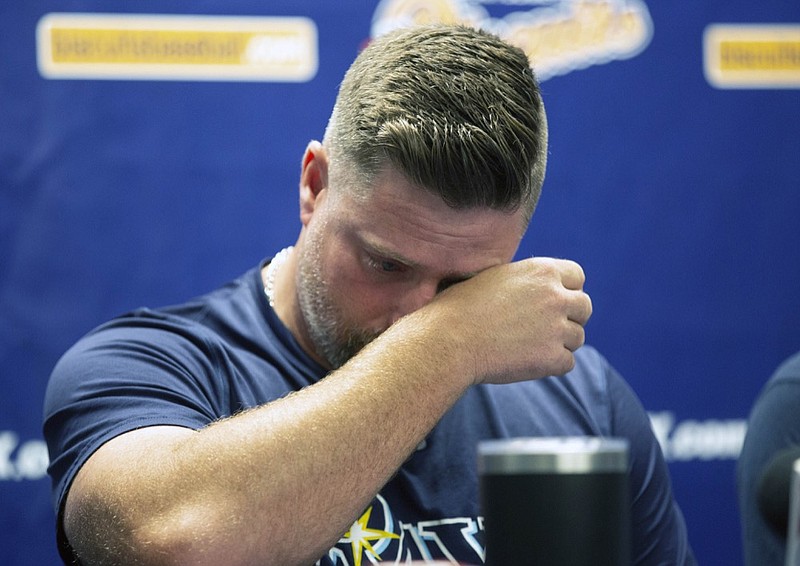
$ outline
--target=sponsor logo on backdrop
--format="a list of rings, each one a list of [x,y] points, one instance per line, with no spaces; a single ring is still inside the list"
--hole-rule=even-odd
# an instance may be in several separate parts
[[[724,460],[736,460],[740,453],[747,429],[746,419],[711,420],[687,420],[676,422],[675,414],[669,411],[649,413],[652,428],[660,444],[667,462],[674,462]]]
[[[37,50],[39,71],[43,77],[55,79],[201,80],[206,81],[277,81],[294,82],[310,80],[316,74],[318,63],[317,28],[312,20],[299,17],[273,17],[52,13],[44,16],[37,25]]]
[[[646,48],[652,38],[653,27],[648,8],[643,0],[380,0],[373,17],[372,36],[377,37],[395,28],[412,25],[438,22],[447,23],[461,23],[491,31],[523,49],[529,56],[540,80],[592,66],[634,57]]]
[[[704,32],[703,43],[704,69],[706,78],[711,85],[721,89],[732,88],[800,88],[800,24],[750,25],[739,24],[733,25],[714,24],[707,27]]]
[[[46,476],[48,461],[48,452],[45,442],[41,440],[29,440],[21,441],[19,436],[15,432],[7,430],[0,430],[0,481],[38,480]]]

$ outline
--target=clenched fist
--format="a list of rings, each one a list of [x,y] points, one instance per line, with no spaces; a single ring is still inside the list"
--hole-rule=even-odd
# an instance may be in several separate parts
[[[485,270],[467,281],[454,285],[442,293],[426,307],[429,316],[439,317],[442,330],[455,348],[461,348],[463,355],[474,358],[474,383],[504,383],[564,374],[574,366],[573,352],[584,343],[584,327],[592,312],[591,298],[583,291],[585,277],[582,268],[573,261],[548,258],[531,258]]]

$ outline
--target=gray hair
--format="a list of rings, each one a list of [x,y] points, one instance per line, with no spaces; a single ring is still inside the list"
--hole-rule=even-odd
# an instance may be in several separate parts
[[[437,195],[453,208],[486,207],[508,211],[524,208],[526,224],[533,213],[541,191],[547,160],[547,123],[539,87],[525,52],[489,33],[459,25],[433,25],[401,29],[376,39],[361,52],[343,79],[324,140],[333,165],[340,163],[351,173],[355,173],[361,187],[369,187],[380,170],[393,165],[413,183]]]

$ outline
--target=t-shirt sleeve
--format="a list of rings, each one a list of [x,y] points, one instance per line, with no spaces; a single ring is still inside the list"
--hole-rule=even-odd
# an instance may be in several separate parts
[[[673,496],[669,474],[661,449],[652,430],[648,416],[634,392],[612,367],[608,367],[609,394],[612,406],[612,424],[614,436],[625,437],[630,441],[630,465],[633,541],[632,564],[663,565],[695,565],[696,561],[689,544],[684,518]]]
[[[83,463],[104,443],[114,437],[137,428],[158,425],[173,425],[196,429],[202,428],[226,413],[225,403],[228,396],[218,375],[220,364],[215,363],[213,348],[199,335],[166,320],[152,319],[129,324],[115,322],[104,326],[81,340],[63,356],[54,369],[46,393],[44,411],[44,435],[48,445],[55,509],[60,511],[68,488]]]

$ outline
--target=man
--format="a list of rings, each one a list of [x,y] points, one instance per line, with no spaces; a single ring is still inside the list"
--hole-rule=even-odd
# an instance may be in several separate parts
[[[525,55],[491,35],[460,27],[423,27],[394,33],[372,43],[357,59],[343,81],[323,143],[311,142],[303,155],[300,183],[300,233],[296,244],[228,286],[183,306],[133,312],[97,329],[72,348],[55,368],[46,399],[45,432],[49,442],[61,544],[85,564],[342,564],[441,559],[479,564],[484,559],[475,467],[475,444],[483,438],[542,435],[616,435],[630,438],[634,556],[638,564],[693,564],[681,515],[672,498],[666,470],[646,416],[633,394],[597,352],[582,346],[592,303],[583,290],[584,273],[574,262],[542,258],[512,262],[539,195],[545,169],[546,123],[539,90]]]

